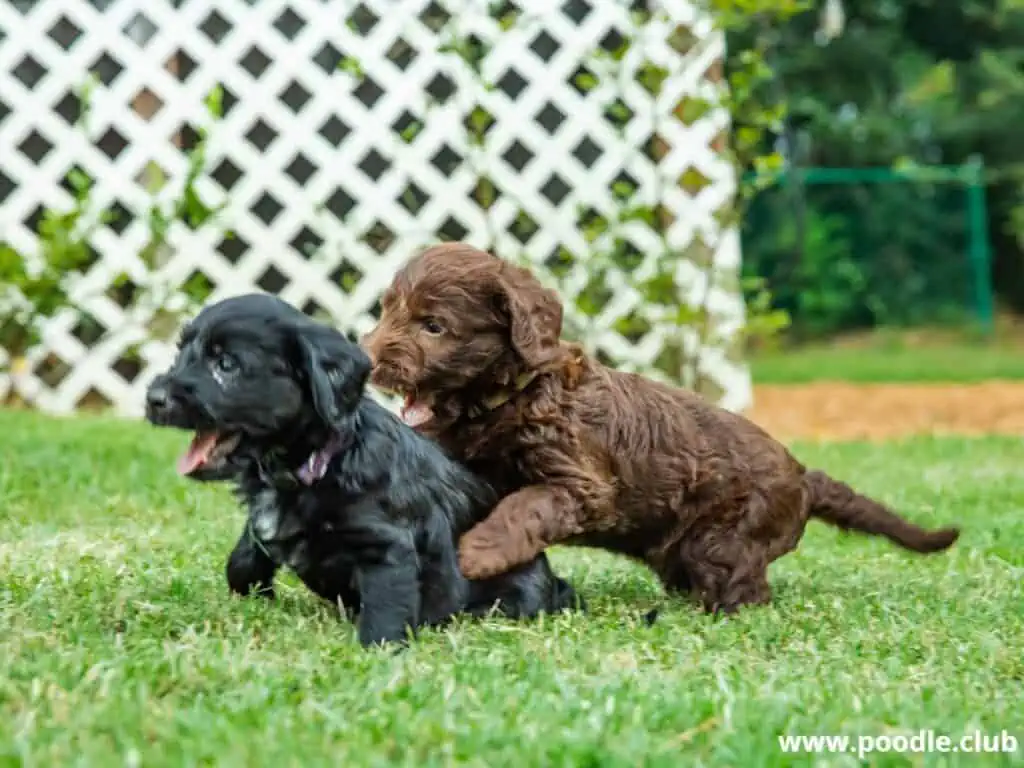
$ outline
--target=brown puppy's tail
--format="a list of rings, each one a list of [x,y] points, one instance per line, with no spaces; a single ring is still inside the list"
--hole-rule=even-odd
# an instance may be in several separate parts
[[[845,530],[853,530],[875,535],[881,535],[906,548],[921,553],[930,553],[945,550],[959,538],[959,528],[946,528],[929,531],[902,519],[882,504],[855,492],[852,488],[820,471],[808,471],[803,478],[809,493],[810,515]]]

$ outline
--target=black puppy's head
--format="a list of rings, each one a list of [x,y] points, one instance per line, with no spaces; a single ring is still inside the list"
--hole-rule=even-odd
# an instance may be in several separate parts
[[[251,294],[222,300],[203,309],[182,331],[177,358],[168,371],[154,378],[146,393],[146,417],[152,424],[194,431],[196,436],[178,464],[179,473],[197,479],[222,479],[237,455],[257,455],[267,449],[308,450],[329,433],[343,429],[347,417],[358,407],[370,369],[369,359],[361,349],[336,330],[316,322],[282,300],[266,294]]]

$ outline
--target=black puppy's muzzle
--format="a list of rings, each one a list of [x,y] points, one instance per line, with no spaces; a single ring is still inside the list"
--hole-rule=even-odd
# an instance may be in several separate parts
[[[148,421],[154,425],[190,429],[196,429],[202,420],[201,409],[197,408],[194,401],[194,391],[186,384],[166,374],[161,374],[154,379],[147,389],[145,397],[145,414]]]

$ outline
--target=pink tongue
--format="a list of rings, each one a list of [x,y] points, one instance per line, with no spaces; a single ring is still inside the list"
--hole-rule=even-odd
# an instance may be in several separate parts
[[[401,417],[404,423],[411,427],[416,427],[425,423],[431,420],[433,416],[432,410],[429,406],[422,404],[411,403],[407,400],[405,405],[401,408]]]
[[[218,436],[216,432],[203,433],[199,432],[193,439],[188,449],[179,459],[177,465],[178,474],[185,476],[190,474],[207,461],[208,457],[217,444]]]

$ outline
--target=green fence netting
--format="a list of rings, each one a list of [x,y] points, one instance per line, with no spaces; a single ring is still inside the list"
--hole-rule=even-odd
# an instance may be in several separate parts
[[[753,197],[742,224],[744,274],[763,278],[776,306],[790,312],[793,332],[809,337],[871,327],[977,323],[987,328],[992,322],[992,294],[989,272],[989,250],[982,171],[979,163],[965,166],[892,169],[807,168],[776,177]]]

